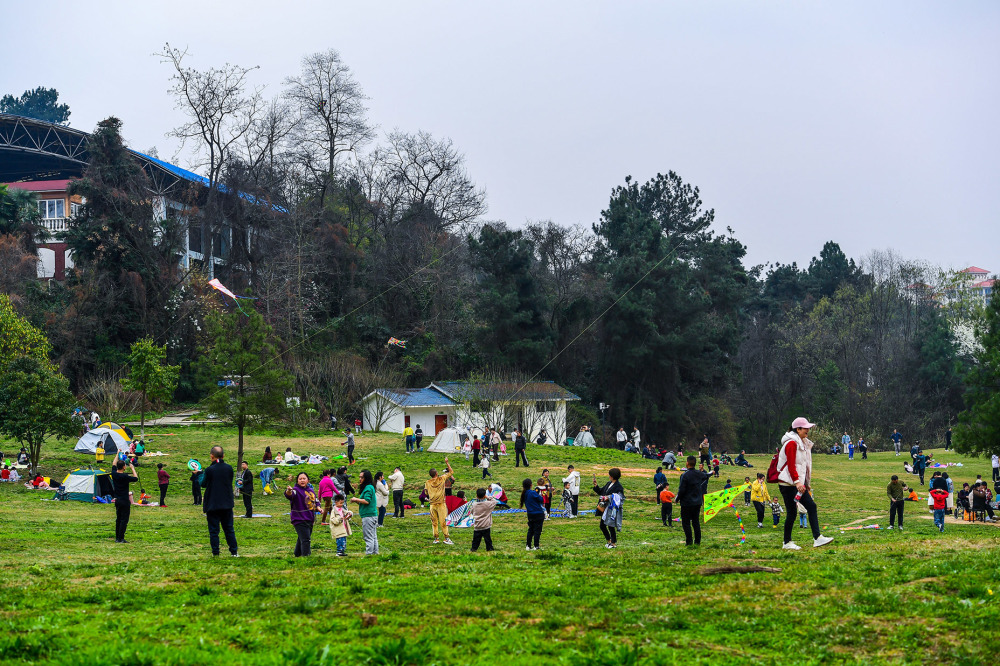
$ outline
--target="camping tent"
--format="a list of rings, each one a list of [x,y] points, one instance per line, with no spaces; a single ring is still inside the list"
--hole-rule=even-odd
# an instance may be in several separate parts
[[[460,450],[462,445],[458,430],[454,428],[445,428],[437,435],[427,450],[431,452],[454,453]]]
[[[582,430],[575,439],[573,443],[574,446],[589,447],[597,447],[593,436],[588,430]]]
[[[107,455],[115,455],[119,450],[128,452],[131,440],[125,430],[113,423],[108,423],[86,433],[79,439],[74,449],[76,453],[95,454],[99,442]]]
[[[113,494],[112,482],[108,472],[98,469],[78,469],[70,472],[62,482],[65,492],[64,499],[88,502],[93,502],[95,496],[105,496]]]

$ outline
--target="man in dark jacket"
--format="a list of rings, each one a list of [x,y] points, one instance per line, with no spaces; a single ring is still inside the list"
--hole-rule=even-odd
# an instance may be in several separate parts
[[[528,467],[528,463],[525,452],[526,446],[526,440],[521,431],[516,429],[515,446],[515,467],[519,467],[522,459],[526,468]]]
[[[134,467],[129,463],[130,474],[125,473],[124,469],[126,464],[124,460],[117,460],[111,475],[113,487],[113,493],[116,512],[115,537],[115,543],[126,543],[125,535],[130,518],[130,509],[131,505],[129,493],[129,485],[138,481]]]
[[[219,532],[221,527],[225,535],[226,541],[232,556],[238,556],[238,548],[233,525],[233,514],[234,502],[233,487],[234,473],[233,468],[223,461],[224,452],[221,446],[215,446],[210,450],[211,464],[205,471],[200,485],[204,488],[203,511],[206,515],[213,555],[217,556],[220,552]]]
[[[253,514],[252,500],[253,490],[253,474],[249,469],[247,461],[241,462],[241,483],[240,492],[246,512],[244,518],[252,518]]]
[[[705,473],[695,469],[699,459],[693,456],[688,456],[686,460],[687,469],[681,476],[675,501],[680,505],[682,524],[685,534],[686,545],[692,545],[692,529],[694,537],[693,542],[697,546],[701,541],[701,534],[700,515],[708,485],[709,476]]]

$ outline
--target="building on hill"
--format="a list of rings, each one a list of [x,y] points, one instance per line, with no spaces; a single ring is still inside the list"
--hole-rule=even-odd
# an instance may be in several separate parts
[[[71,254],[60,236],[67,230],[73,217],[84,202],[67,194],[70,183],[84,174],[89,158],[87,149],[88,133],[61,125],[14,115],[0,114],[0,181],[9,187],[27,190],[36,194],[43,223],[51,237],[39,245],[38,278],[62,281],[73,264]],[[186,218],[190,207],[182,202],[192,187],[206,191],[210,184],[207,178],[137,151],[131,151],[148,176],[150,184],[150,197],[156,222],[177,217]],[[211,278],[228,260],[233,240],[231,229],[224,224],[210,226],[198,218],[188,221],[184,247],[177,259],[183,270],[196,269]]]
[[[494,427],[507,434],[519,427],[531,441],[536,441],[542,429],[546,431],[549,443],[562,444],[566,439],[567,403],[581,398],[551,381],[520,383],[443,381],[432,383],[426,388],[378,388],[363,398],[363,421],[365,430],[400,433],[407,427],[421,426],[426,436],[431,436],[448,427],[470,428],[475,432]]]
[[[941,306],[953,305],[961,302],[988,305],[991,301],[996,280],[990,278],[990,271],[976,266],[970,266],[943,279],[944,284],[935,286],[920,282],[907,285],[906,292],[913,301],[923,303],[935,303]]]

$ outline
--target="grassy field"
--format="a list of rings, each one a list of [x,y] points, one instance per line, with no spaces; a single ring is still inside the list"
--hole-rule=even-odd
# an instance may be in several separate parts
[[[255,497],[255,509],[274,518],[235,521],[242,558],[212,558],[201,508],[192,506],[184,465],[189,456],[206,460],[209,446],[219,442],[235,455],[235,433],[224,429],[151,429],[177,435],[156,437],[149,450],[169,453],[139,468],[146,490],[155,495],[155,462],[164,461],[174,477],[166,508],[134,508],[126,544],[114,544],[112,506],[40,501],[52,494],[0,485],[0,661],[83,665],[232,663],[245,664],[439,664],[902,663],[986,664],[997,654],[1000,616],[1000,531],[990,525],[949,524],[942,535],[934,528],[924,502],[907,505],[906,532],[866,530],[840,532],[840,526],[888,522],[884,486],[902,466],[892,454],[873,454],[868,461],[816,456],[814,487],[824,533],[837,538],[832,545],[814,550],[805,530],[795,528],[802,552],[781,551],[781,529],[758,529],[749,515],[744,546],[732,510],[706,525],[702,547],[685,548],[681,529],[660,526],[651,478],[656,463],[616,451],[531,446],[532,479],[548,466],[556,478],[573,462],[586,481],[614,465],[623,468],[627,501],[618,550],[608,551],[594,517],[546,521],[540,551],[524,552],[525,515],[496,516],[494,524],[495,553],[468,553],[472,530],[453,530],[454,546],[432,545],[429,516],[388,517],[379,535],[382,555],[365,558],[359,528],[349,541],[350,558],[338,558],[326,528],[315,528],[312,558],[293,559],[294,537],[283,496]],[[407,477],[406,498],[415,499],[431,466],[442,467],[443,454],[405,454],[396,437],[365,435],[358,440],[359,467],[388,471],[400,463]],[[340,454],[339,437],[318,433],[286,438],[250,436],[247,457],[256,461],[267,443],[277,452],[290,445],[296,453]],[[50,446],[43,454],[42,471],[56,478],[88,461],[64,443]],[[950,470],[958,482],[989,474],[989,464],[934,450],[939,461],[964,461],[966,467]],[[523,472],[507,457],[492,469],[515,503]],[[461,455],[453,455],[458,489],[475,492],[481,477]],[[703,568],[733,564],[777,567],[781,573],[703,575]],[[709,491],[720,489],[728,476],[740,482],[746,471],[725,466]],[[581,509],[595,506],[594,496],[581,494]],[[752,456],[756,471],[766,467],[766,457]]]

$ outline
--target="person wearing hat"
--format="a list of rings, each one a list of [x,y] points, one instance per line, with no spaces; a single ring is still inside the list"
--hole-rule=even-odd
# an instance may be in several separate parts
[[[786,518],[784,528],[784,542],[783,549],[794,550],[802,549],[792,541],[792,534],[798,513],[796,502],[800,503],[805,508],[812,533],[814,537],[814,547],[820,547],[833,541],[833,537],[826,537],[821,534],[818,519],[817,507],[811,493],[812,442],[808,438],[809,430],[816,426],[800,416],[793,421],[789,430],[783,437],[778,455],[777,465],[779,481],[779,490],[786,506]]]

